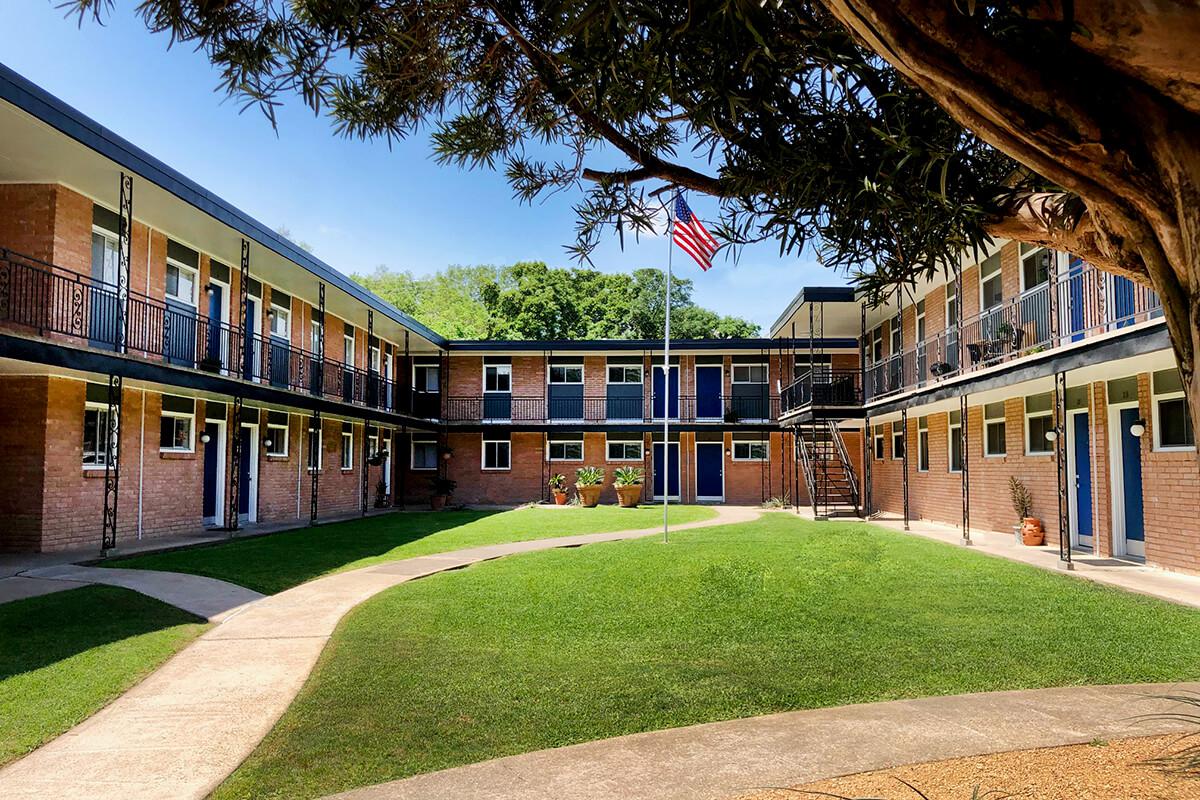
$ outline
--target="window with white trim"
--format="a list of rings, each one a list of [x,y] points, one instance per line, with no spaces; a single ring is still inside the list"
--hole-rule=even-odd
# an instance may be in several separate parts
[[[368,453],[370,458],[374,458],[381,455],[380,442],[379,434],[373,433],[368,436]]]
[[[582,438],[562,438],[549,440],[547,447],[547,457],[549,461],[583,461],[583,443]]]
[[[511,468],[511,445],[510,440],[506,439],[489,440],[485,439],[482,444],[483,450],[483,460],[482,469],[487,470],[507,470]]]
[[[764,384],[768,382],[768,368],[766,364],[734,364],[732,367],[732,383],[739,384]]]
[[[322,448],[323,444],[323,431],[321,425],[317,425],[313,419],[309,418],[307,425],[307,466],[310,471],[321,469],[323,458]]]
[[[279,306],[272,303],[271,308],[272,313],[270,316],[270,334],[275,337],[286,340],[290,338],[290,309]]]
[[[166,266],[166,281],[165,294],[167,298],[191,306],[196,306],[197,271],[191,267],[168,258]]]
[[[898,314],[889,321],[890,349],[890,355],[895,356],[901,352],[902,344],[902,319],[900,314]]]
[[[160,417],[160,452],[194,452],[194,425],[195,415],[193,399],[162,395],[163,406]]]
[[[885,443],[882,425],[876,425],[873,429],[873,447],[875,460],[881,461],[885,459]]]
[[[641,384],[643,381],[643,374],[641,365],[609,365],[607,368],[607,382],[610,384]]]
[[[767,441],[734,441],[732,448],[732,457],[734,461],[764,461],[768,459],[768,452],[769,450]]]
[[[918,464],[917,468],[919,472],[928,472],[930,463],[929,442],[929,429],[927,416],[922,416],[918,418]]]
[[[414,390],[421,392],[436,393],[440,393],[440,366],[435,364],[418,364],[414,366]]]
[[[438,451],[436,439],[413,439],[411,443],[411,469],[415,471],[420,470],[433,470],[437,468]]]
[[[351,471],[353,468],[354,458],[353,431],[352,427],[348,429],[343,427],[340,440],[340,467],[342,471]]]
[[[319,356],[321,352],[322,330],[323,326],[321,320],[313,319],[310,324],[310,352]]]
[[[1006,456],[1006,420],[1005,405],[1003,401],[985,404],[984,409],[984,457],[990,457]]]
[[[987,310],[999,305],[1003,300],[1003,293],[1000,254],[997,252],[983,261],[980,266],[981,296],[982,309]]]
[[[608,461],[643,461],[643,442],[639,439],[607,439],[606,444],[606,457]]]
[[[510,364],[484,365],[484,391],[494,393],[510,393],[512,386],[512,368]]]
[[[1196,450],[1195,438],[1182,382],[1177,369],[1169,369],[1152,373],[1153,405],[1153,421],[1154,449],[1166,451],[1174,450],[1187,451]]]
[[[904,434],[904,426],[898,421],[892,424],[892,456],[893,460],[903,460],[905,453],[904,445],[905,441]]]
[[[289,448],[289,418],[287,412],[268,412],[268,420],[265,452],[269,457],[287,457]]]
[[[1053,416],[1053,393],[1045,393],[1025,397],[1026,455],[1045,455],[1053,452],[1053,445],[1046,437],[1046,433],[1054,429]]]
[[[872,364],[881,362],[883,358],[883,339],[882,324],[873,329],[870,333],[871,345],[868,351],[868,358]]]
[[[116,234],[98,226],[93,226],[92,235],[92,275],[103,281],[107,285],[115,288],[118,282],[119,261],[118,238]]]
[[[948,472],[957,473],[962,471],[963,463],[962,432],[961,411],[949,411],[948,416]]]
[[[82,463],[85,468],[102,468],[106,466],[107,451],[105,438],[109,423],[108,404],[88,403],[85,405],[83,434]],[[119,423],[113,433],[113,453],[116,453],[116,438],[119,434]]]
[[[579,384],[583,383],[583,364],[574,364],[572,365],[551,365],[549,368],[548,379],[550,384]]]
[[[346,333],[343,337],[343,364],[347,366],[353,366],[355,354],[355,339],[353,333]]]
[[[1049,278],[1049,269],[1054,252],[1043,247],[1021,243],[1020,247],[1021,261],[1022,291],[1027,291],[1047,282]]]
[[[951,279],[947,284],[945,289],[946,295],[946,328],[949,329],[954,327],[958,322],[956,279]]]

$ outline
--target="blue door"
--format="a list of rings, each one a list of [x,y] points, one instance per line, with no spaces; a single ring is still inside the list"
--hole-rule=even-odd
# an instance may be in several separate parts
[[[696,492],[697,499],[716,500],[724,500],[723,467],[724,458],[723,453],[724,445],[720,442],[698,442],[696,446],[697,451],[696,462],[696,479],[697,483]]]
[[[665,470],[663,466],[663,443],[654,443],[653,467],[654,495],[660,499],[663,495],[663,475],[667,474],[668,497],[679,498],[679,448],[678,443],[672,442],[669,449],[669,459]]]
[[[1089,417],[1087,413],[1078,413],[1073,416],[1073,463],[1074,473],[1077,543],[1087,548],[1092,546],[1093,521],[1092,516],[1092,485],[1089,428]]]
[[[253,478],[252,462],[256,454],[253,449],[254,445],[254,427],[243,426],[240,430],[241,442],[241,453],[239,475],[239,517],[244,520],[249,520],[251,507],[251,482]]]
[[[1126,544],[1126,554],[1144,557],[1144,531],[1142,489],[1141,441],[1130,432],[1130,428],[1141,416],[1138,408],[1127,408],[1120,411],[1120,429],[1123,500],[1124,536]]]
[[[272,335],[269,340],[270,354],[270,383],[277,387],[288,387],[290,383],[291,366],[290,362],[291,350],[289,343],[285,339]]]
[[[207,315],[207,348],[206,357],[210,364],[217,365],[224,367],[226,363],[223,347],[224,332],[221,326],[221,311],[223,300],[223,287],[216,284],[210,283],[208,287],[210,291]]]
[[[1117,320],[1116,327],[1123,327],[1134,324],[1135,302],[1135,287],[1132,281],[1124,277],[1114,276],[1112,280],[1113,294],[1113,318]]]
[[[195,353],[197,318],[196,310],[191,306],[168,300],[164,309],[164,355],[170,364],[192,367],[196,365]]]
[[[653,388],[653,416],[658,419],[663,419],[664,413],[663,368],[657,365],[654,369]],[[673,419],[679,419],[679,374],[677,366],[670,366],[670,376],[669,395],[665,396],[669,404],[669,416]]]
[[[1071,341],[1077,341],[1084,338],[1085,323],[1084,300],[1085,291],[1083,274],[1084,268],[1084,261],[1077,257],[1072,257],[1069,269],[1069,329],[1071,336]]]
[[[243,378],[250,380],[257,380],[259,376],[256,366],[258,362],[257,353],[258,348],[256,339],[257,327],[257,304],[253,301],[247,298],[245,313],[245,338],[242,343],[243,351]]]
[[[483,418],[489,420],[509,420],[512,416],[512,394],[507,392],[485,392],[483,403]]]
[[[696,367],[696,415],[698,419],[719,419],[723,418],[722,389],[722,367],[718,365]]]
[[[204,444],[204,462],[202,516],[206,522],[220,522],[216,519],[219,482],[220,475],[218,470],[219,452],[219,424],[211,422],[206,422],[204,431],[211,437],[208,442]]]

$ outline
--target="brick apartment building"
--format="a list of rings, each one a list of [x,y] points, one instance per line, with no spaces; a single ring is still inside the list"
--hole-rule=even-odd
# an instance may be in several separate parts
[[[977,528],[1008,529],[1007,476],[1026,480],[1053,544],[1066,524],[1077,547],[1186,570],[1200,570],[1195,519],[1200,496],[1193,439],[1154,295],[1058,254],[1001,244],[981,262],[956,267],[952,278],[870,309],[849,288],[803,288],[765,339],[672,342],[670,370],[664,370],[662,341],[447,341],[198,185],[13,73],[0,69],[0,412],[0,455],[8,466],[11,486],[0,498],[0,552],[119,547],[124,541],[203,529],[326,520],[381,507],[424,507],[434,477],[456,480],[455,503],[506,505],[548,499],[547,480],[585,465],[643,467],[645,499],[754,504],[778,497],[825,515],[885,511],[962,524]],[[662,441],[662,418],[671,420],[669,442]]]

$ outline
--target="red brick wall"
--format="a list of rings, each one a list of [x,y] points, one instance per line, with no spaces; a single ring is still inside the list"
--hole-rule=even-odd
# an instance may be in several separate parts
[[[310,481],[310,475],[302,466],[307,463],[307,440],[302,438],[308,419],[307,415],[289,414],[288,441],[288,452],[286,456],[268,456],[262,444],[268,433],[266,425],[267,413],[260,413],[258,474],[258,498],[257,515],[260,522],[282,522],[308,519],[307,492],[298,512],[297,495],[297,485],[303,486]],[[276,435],[276,431],[271,431],[272,436]]]
[[[1200,571],[1200,481],[1197,466],[1197,453],[1193,451],[1153,451],[1154,438],[1151,387],[1151,375],[1142,373],[1139,377],[1139,403],[1147,430],[1141,438],[1142,451],[1143,507],[1146,535],[1146,557],[1148,562],[1174,569]]]
[[[4,463],[8,478],[6,489],[0,496],[0,552],[37,551],[40,547],[42,524],[42,502],[45,479],[45,464],[47,437],[46,418],[49,379],[45,377],[15,377],[0,378],[0,416],[6,423],[0,426],[0,460]],[[0,186],[0,192],[9,187]]]

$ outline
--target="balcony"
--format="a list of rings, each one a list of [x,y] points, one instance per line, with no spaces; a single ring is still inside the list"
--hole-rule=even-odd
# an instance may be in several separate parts
[[[868,367],[865,372],[865,400],[873,400],[935,383],[962,374],[966,374],[1161,317],[1161,302],[1155,292],[1121,277],[1113,276],[1076,259],[1052,284],[1048,281],[1020,295],[962,321],[958,329],[948,329],[917,343],[914,347]]]
[[[237,327],[199,314],[196,310],[159,300],[131,291],[125,301],[126,313],[124,355],[197,370],[374,409],[395,410],[412,403],[397,391],[397,386],[377,373],[331,361],[322,362],[319,356],[281,339],[256,335],[245,337]],[[0,327],[90,349],[116,352],[119,346],[118,313],[122,303],[114,286],[0,247]]]
[[[508,424],[648,424],[663,421],[661,404],[657,411],[642,398],[618,398],[596,397],[549,399],[543,396],[523,397],[492,393],[480,396],[450,396],[445,401],[445,421],[452,423]],[[779,419],[779,398],[763,396],[727,396],[706,397],[684,396],[678,397],[678,408],[670,408],[670,422],[728,424],[769,422]]]
[[[808,370],[783,389],[781,395],[782,410],[784,415],[809,409],[820,409],[824,408],[841,409],[861,407],[863,402],[860,371],[856,369],[822,370]]]

